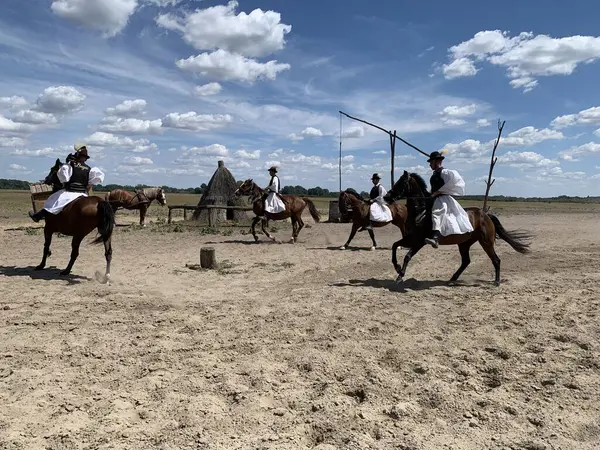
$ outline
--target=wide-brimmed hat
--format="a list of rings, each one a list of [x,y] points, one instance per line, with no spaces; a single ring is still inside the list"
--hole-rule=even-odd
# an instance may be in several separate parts
[[[276,173],[278,172],[276,167],[274,166],[273,166],[268,169],[269,173],[270,171],[274,171]]]
[[[372,176],[371,180],[376,180],[374,179],[381,180],[381,176],[377,173],[374,173]]]
[[[76,157],[83,156],[87,159],[89,159],[89,157],[87,149],[84,145],[77,150],[75,155]]]
[[[445,156],[441,153],[439,151],[435,151],[431,153],[427,162],[430,162],[434,160],[441,160],[445,159]]]

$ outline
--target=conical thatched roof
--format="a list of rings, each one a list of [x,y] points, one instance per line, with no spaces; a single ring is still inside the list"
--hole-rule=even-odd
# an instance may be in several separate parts
[[[218,161],[218,165],[217,169],[211,178],[205,191],[202,195],[200,200],[198,206],[207,205],[217,205],[232,206],[244,204],[242,199],[235,196],[234,194],[238,187],[235,179],[231,173],[224,165],[224,161]],[[247,215],[245,211],[216,210],[215,215],[219,221],[228,220],[240,220],[247,219]],[[192,217],[193,220],[208,220],[208,210],[204,209],[195,211]]]

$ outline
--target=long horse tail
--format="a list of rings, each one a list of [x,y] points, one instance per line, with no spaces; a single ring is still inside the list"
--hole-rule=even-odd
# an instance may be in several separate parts
[[[115,214],[111,205],[107,200],[102,200],[98,203],[97,208],[98,211],[97,216],[98,222],[97,227],[100,235],[91,243],[97,244],[101,242],[106,242],[112,235],[114,229],[115,219]]]
[[[528,232],[519,230],[509,231],[506,230],[495,215],[487,213],[494,225],[495,229],[495,233],[498,238],[504,240],[517,252],[525,254],[530,252],[529,246],[530,246],[529,240],[532,239],[532,235]]]
[[[315,222],[319,223],[321,218],[320,214],[315,205],[309,198],[305,197],[301,198],[306,202],[309,208],[310,215],[311,215]]]

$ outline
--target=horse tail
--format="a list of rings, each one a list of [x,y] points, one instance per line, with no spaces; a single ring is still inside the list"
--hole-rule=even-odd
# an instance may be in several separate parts
[[[97,216],[98,222],[97,227],[100,235],[91,243],[97,244],[101,242],[106,242],[112,235],[114,229],[115,219],[115,214],[111,205],[107,200],[102,200],[98,203],[97,208],[98,211]]]
[[[321,218],[319,212],[313,202],[309,198],[305,197],[301,198],[306,202],[309,208],[310,215],[311,215],[315,222],[319,223]]]
[[[532,236],[529,232],[517,230],[511,231],[507,231],[502,225],[497,217],[493,214],[487,213],[494,225],[495,229],[495,233],[498,238],[503,240],[509,244],[513,249],[520,253],[529,253],[530,251],[529,247],[530,243],[525,241],[531,240]]]

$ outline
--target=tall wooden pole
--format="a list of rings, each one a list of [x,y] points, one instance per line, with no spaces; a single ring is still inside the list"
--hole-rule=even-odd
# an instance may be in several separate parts
[[[341,195],[342,189],[342,115],[340,111],[340,126],[339,147],[339,192]]]
[[[492,153],[488,177],[488,179],[486,182],[486,190],[484,198],[483,211],[486,212],[490,209],[487,205],[488,197],[492,185],[494,184],[495,180],[491,180],[493,170],[497,161],[497,157],[495,157],[495,153],[498,146],[505,122],[504,120],[501,124],[499,119],[498,124],[498,136],[495,142]]]

